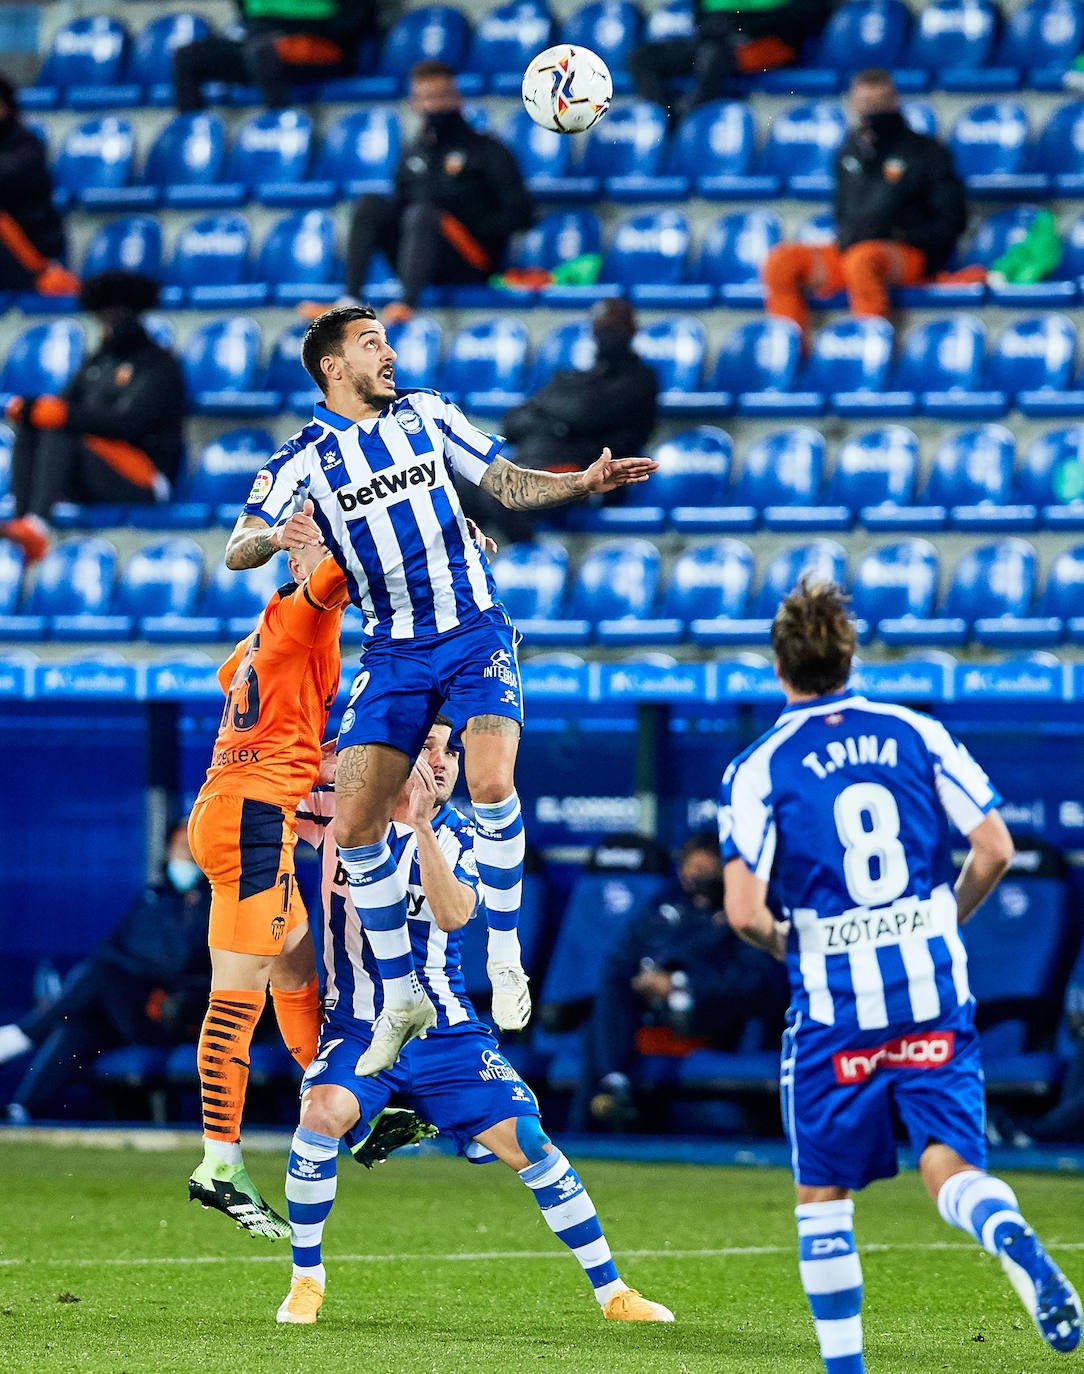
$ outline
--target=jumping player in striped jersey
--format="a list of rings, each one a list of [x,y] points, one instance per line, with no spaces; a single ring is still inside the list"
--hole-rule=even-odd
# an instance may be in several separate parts
[[[1008,869],[1014,847],[996,807],[1001,799],[978,764],[941,724],[904,708],[869,701],[846,689],[855,646],[855,628],[838,587],[805,583],[783,603],[772,625],[772,642],[787,704],[775,727],[731,763],[723,778],[720,818],[728,919],[740,936],[787,962],[793,996],[782,1054],[781,1097],[797,1193],[800,1266],[827,1374],[860,1374],[864,1369],[861,1320],[862,1274],[853,1236],[851,1191],[897,1172],[894,1117],[907,1131],[923,1181],[944,1220],[969,1234],[1000,1263],[1049,1347],[1071,1352],[1081,1340],[1081,1302],[1021,1214],[1012,1188],[986,1171],[984,1083],[960,924],[970,917]],[[950,825],[966,837],[971,850],[957,877],[950,857]],[[786,918],[777,922],[767,904],[769,885]]]
[[[393,1094],[454,1139],[461,1154],[480,1164],[499,1159],[515,1170],[532,1194],[551,1230],[568,1246],[586,1274],[605,1317],[625,1321],[673,1321],[671,1312],[628,1288],[618,1274],[592,1202],[574,1169],[542,1130],[536,1097],[500,1052],[497,1041],[469,1002],[460,965],[461,930],[471,918],[480,919],[477,869],[473,853],[473,826],[448,803],[459,774],[458,752],[450,746],[450,719],[438,715],[394,810],[388,845],[408,891],[413,962],[437,1009],[438,1025],[423,1039],[409,1042],[394,1067],[370,1077],[359,1073],[358,1060],[369,1044],[381,997],[376,965],[351,902],[351,893],[331,846],[325,846],[323,869],[324,956],[327,969],[326,1018],[319,1051],[302,1084],[301,1123],[294,1137],[285,1181],[293,1249],[292,1288],[277,1312],[279,1323],[309,1324],[316,1320],[327,1282],[321,1252],[323,1231],[334,1202],[339,1139],[348,1132],[374,1126]],[[335,795],[324,789],[299,812],[302,834],[319,841]]]
[[[658,464],[643,458],[612,459],[608,448],[586,471],[558,474],[520,469],[501,455],[504,439],[477,430],[450,400],[430,390],[397,391],[394,381],[395,354],[371,306],[333,308],[311,323],[302,344],[302,361],[325,395],[311,422],[261,468],[227,546],[226,563],[234,569],[261,565],[275,552],[274,529],[301,491],[316,504],[307,541],[328,546],[346,575],[351,597],[364,616],[367,640],[339,736],[337,844],[383,985],[384,1002],[362,1072],[390,1067],[404,1042],[432,1023],[433,1009],[414,976],[406,920],[406,893],[386,840],[389,816],[429,725],[442,703],[463,731],[465,773],[477,823],[475,850],[490,921],[488,967],[494,987],[493,1016],[503,1029],[521,1029],[530,1015],[530,998],[521,962],[517,930],[525,839],[513,772],[523,720],[517,633],[497,600],[486,558],[471,542],[455,488],[455,476],[475,484],[512,510],[542,509],[646,480]]]

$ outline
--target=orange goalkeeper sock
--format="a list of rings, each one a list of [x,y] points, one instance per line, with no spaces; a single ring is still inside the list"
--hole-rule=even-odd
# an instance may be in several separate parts
[[[315,975],[304,988],[289,991],[271,986],[271,993],[274,1010],[281,1036],[290,1054],[303,1069],[307,1069],[316,1053],[322,1016],[317,977]]]
[[[198,1066],[202,1092],[202,1111],[204,1134],[208,1138],[231,1142],[238,1142],[249,1072],[249,1052],[254,1031],[266,999],[264,991],[212,990],[208,1010],[201,1029],[198,1048]]]

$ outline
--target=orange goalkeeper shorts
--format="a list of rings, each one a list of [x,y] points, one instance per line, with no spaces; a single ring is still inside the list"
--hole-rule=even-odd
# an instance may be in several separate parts
[[[188,836],[193,856],[210,882],[212,892],[209,925],[209,946],[237,953],[273,957],[283,949],[287,934],[308,918],[296,888],[294,860],[296,824],[294,813],[272,804],[230,795],[214,795],[196,802],[189,821]]]

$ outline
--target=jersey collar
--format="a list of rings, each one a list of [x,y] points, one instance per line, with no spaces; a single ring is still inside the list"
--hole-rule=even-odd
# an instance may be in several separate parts
[[[849,687],[840,692],[817,697],[807,701],[791,703],[786,706],[781,713],[781,718],[788,715],[803,711],[818,711],[857,697],[858,693]]]

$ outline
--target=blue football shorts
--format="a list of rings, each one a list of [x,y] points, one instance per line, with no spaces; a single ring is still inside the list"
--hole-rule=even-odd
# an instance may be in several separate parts
[[[438,710],[448,714],[458,731],[474,716],[495,715],[523,724],[523,696],[517,649],[521,637],[500,608],[490,608],[469,624],[425,641],[382,640],[364,648],[339,730],[338,749],[369,743],[387,744],[414,759]]]
[[[781,1070],[781,1106],[796,1184],[860,1189],[873,1180],[895,1176],[898,1170],[895,1124],[903,1125],[916,1159],[931,1142],[943,1142],[976,1168],[986,1168],[984,1079],[978,1037],[969,1014],[962,1013],[937,1023],[927,1022],[868,1031],[820,1026],[796,1013],[784,1034]]]
[[[468,1145],[479,1134],[509,1118],[540,1115],[535,1095],[500,1052],[495,1038],[485,1026],[470,1024],[429,1033],[426,1039],[408,1042],[393,1068],[367,1077],[355,1074],[356,1063],[372,1039],[370,1023],[332,1019],[324,1025],[318,1053],[305,1073],[300,1092],[327,1082],[345,1088],[358,1100],[362,1134],[389,1101],[408,1106],[454,1141],[459,1154],[464,1154]]]

